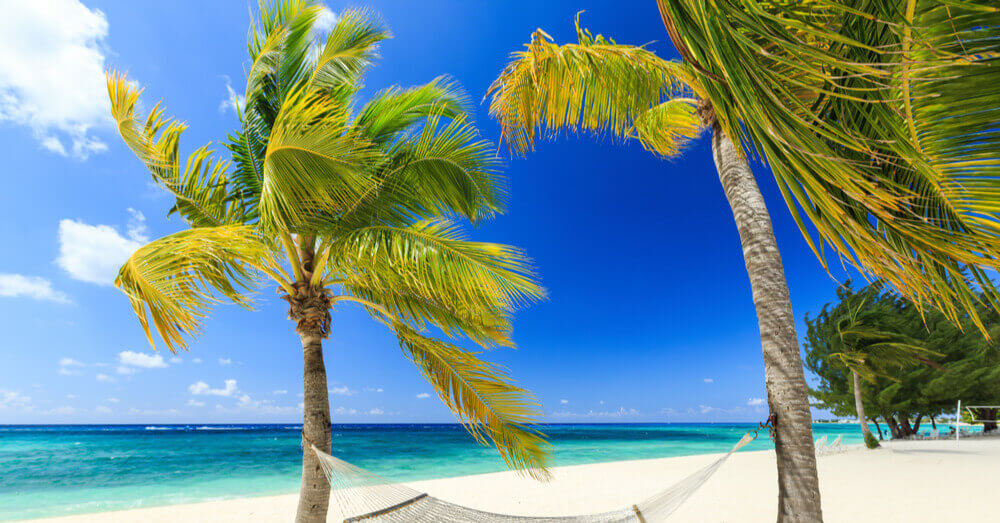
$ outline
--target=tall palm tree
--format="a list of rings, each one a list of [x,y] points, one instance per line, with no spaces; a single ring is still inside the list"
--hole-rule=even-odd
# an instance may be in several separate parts
[[[664,158],[677,154],[704,130],[710,130],[714,161],[739,233],[759,323],[769,406],[777,421],[774,431],[779,483],[778,519],[782,521],[822,521],[822,514],[807,392],[786,280],[767,208],[746,158],[747,151],[761,155],[773,172],[796,221],[821,262],[828,245],[845,261],[884,280],[909,299],[935,305],[956,322],[961,308],[974,314],[977,284],[995,307],[998,297],[983,268],[1000,266],[1000,226],[994,202],[1000,201],[1000,135],[995,124],[1000,102],[995,86],[1000,79],[995,57],[1000,50],[1000,9],[986,0],[910,0],[902,7],[891,1],[798,0],[657,0],[665,27],[684,62],[664,61],[644,47],[624,45],[577,27],[578,43],[559,46],[542,29],[519,51],[490,88],[490,110],[503,126],[503,139],[516,154],[531,149],[538,133],[552,135],[563,129],[579,129],[640,141],[647,150]]]
[[[842,301],[831,311],[823,310],[813,322],[826,323],[831,328],[829,334],[833,352],[828,356],[834,364],[851,371],[857,416],[865,441],[876,441],[870,432],[864,408],[862,388],[862,379],[874,384],[877,377],[886,377],[894,381],[889,368],[901,368],[922,364],[938,368],[942,368],[930,358],[944,356],[923,346],[922,342],[905,335],[904,319],[896,298],[890,294],[882,292],[883,286],[877,282],[856,293],[847,286],[838,294]]]
[[[331,489],[309,444],[330,451],[331,418],[321,341],[332,333],[331,311],[339,305],[356,304],[395,333],[404,356],[412,361],[441,398],[480,443],[492,442],[508,465],[544,477],[550,448],[534,424],[538,404],[529,392],[513,384],[505,371],[449,341],[466,338],[485,348],[511,345],[511,318],[514,308],[545,296],[524,254],[514,246],[466,241],[458,219],[483,220],[501,211],[505,192],[493,146],[470,124],[465,97],[455,85],[440,78],[419,87],[385,89],[354,110],[363,74],[388,32],[373,15],[359,11],[342,12],[326,40],[314,45],[313,26],[322,8],[310,0],[288,0],[260,7],[260,16],[249,35],[250,64],[244,103],[239,107],[241,126],[228,137],[229,161],[219,157],[206,145],[194,151],[181,169],[178,140],[186,126],[166,116],[157,104],[143,120],[137,113],[140,91],[122,75],[108,74],[112,115],[125,142],[150,171],[155,182],[175,197],[173,209],[190,227],[138,248],[121,269],[115,284],[127,295],[151,343],[150,319],[171,352],[186,346],[185,335],[196,333],[211,304],[223,298],[250,308],[249,291],[270,278],[289,303],[289,315],[301,340],[304,361],[303,468],[297,522],[325,522]]]

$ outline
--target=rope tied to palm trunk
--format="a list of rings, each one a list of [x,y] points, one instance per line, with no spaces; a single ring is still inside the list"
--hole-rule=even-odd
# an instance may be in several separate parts
[[[330,311],[332,304],[332,294],[327,288],[317,288],[312,286],[307,282],[297,282],[292,285],[296,294],[286,294],[281,298],[289,303],[288,318],[296,322],[296,332],[302,335],[317,335],[324,339],[329,337],[331,326],[331,316]]]

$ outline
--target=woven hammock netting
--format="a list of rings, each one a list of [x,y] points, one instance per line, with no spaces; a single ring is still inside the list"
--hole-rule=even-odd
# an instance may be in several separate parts
[[[340,507],[345,523],[364,522],[429,522],[439,523],[478,522],[530,522],[534,523],[557,522],[629,522],[650,523],[664,521],[685,501],[706,482],[733,453],[754,439],[754,433],[748,433],[727,453],[668,488],[647,499],[632,506],[607,512],[583,515],[538,517],[511,515],[487,512],[441,500],[398,483],[394,483],[366,470],[347,463],[312,446],[330,482],[333,496]]]

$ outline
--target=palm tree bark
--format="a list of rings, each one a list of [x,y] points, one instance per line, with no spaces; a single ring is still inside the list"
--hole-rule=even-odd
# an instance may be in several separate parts
[[[732,210],[742,244],[745,264],[750,280],[759,325],[765,368],[765,378],[770,411],[777,416],[774,433],[779,485],[778,522],[821,522],[822,515],[814,446],[812,436],[812,420],[808,401],[807,390],[787,284],[780,255],[765,202],[749,166],[734,145],[717,124],[712,123],[713,154],[721,183]]]
[[[870,435],[870,430],[868,426],[864,408],[860,378],[856,371],[852,370],[854,394],[855,398],[857,416],[865,441],[867,441]]]
[[[311,449],[311,444],[315,444],[320,450],[329,453],[331,444],[331,423],[326,374],[322,351],[322,336],[316,333],[300,333],[304,359],[304,383],[302,479],[298,506],[295,521],[299,523],[326,523],[330,494],[330,487],[316,455]]]

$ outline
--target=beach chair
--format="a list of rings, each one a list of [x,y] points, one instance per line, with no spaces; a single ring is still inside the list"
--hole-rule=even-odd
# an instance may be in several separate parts
[[[939,429],[933,429],[929,431],[929,438],[934,439],[935,439],[939,438],[940,434],[940,433]]]
[[[833,442],[833,443],[829,445],[828,450],[831,451],[838,451],[843,449],[842,440],[843,434],[838,434],[837,438]]]
[[[827,448],[827,436],[823,436],[815,441],[815,450],[817,453],[824,452]]]

